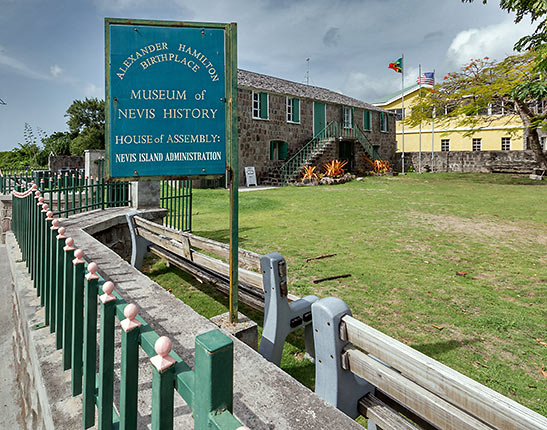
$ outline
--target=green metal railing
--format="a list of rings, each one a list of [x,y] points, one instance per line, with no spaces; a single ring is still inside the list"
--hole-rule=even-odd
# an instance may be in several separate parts
[[[356,140],[360,143],[367,154],[374,160],[381,158],[362,130],[355,124],[351,127],[344,127],[336,121],[332,121],[311,140],[285,162],[280,168],[282,183],[286,184],[305,166],[333,139],[341,139]]]
[[[356,125],[354,125],[355,134],[356,138],[362,146],[365,151],[369,157],[373,160],[382,160],[381,156],[380,156],[376,150],[370,142],[363,131]]]
[[[28,169],[10,168],[0,168],[0,193],[4,194],[8,194],[12,192],[15,188],[16,184],[21,181],[30,182],[32,179],[32,171]]]
[[[168,210],[168,214],[163,219],[163,225],[176,229],[184,231],[190,231],[192,226],[191,224],[192,218],[192,180],[165,180],[161,182],[160,206]]]
[[[85,212],[90,210],[126,206],[130,205],[129,188],[129,183],[108,183],[102,178],[87,178],[80,175],[70,175],[66,174],[52,176],[46,181],[41,181],[39,187],[50,206],[56,216],[68,216],[72,214]]]
[[[129,183],[107,183],[104,178],[87,178],[80,174],[70,174],[61,175],[46,171],[7,172],[3,170],[0,174],[0,193],[8,194],[19,186],[25,186],[33,181],[37,184],[41,193],[56,216],[67,216],[96,209],[103,209],[113,207],[127,206],[130,204]]]
[[[82,427],[86,429],[97,424],[99,429],[136,429],[138,416],[139,347],[146,353],[152,363],[152,429],[173,429],[174,391],[178,392],[193,411],[195,429],[237,429],[242,425],[233,415],[233,344],[231,339],[216,329],[195,337],[195,365],[193,370],[172,350],[170,340],[158,335],[145,320],[138,316],[136,306],[125,301],[114,289],[114,284],[101,278],[97,273],[97,265],[91,261],[88,265],[83,258],[83,251],[75,249],[73,240],[65,236],[66,231],[54,216],[37,187],[23,191],[22,185],[17,185],[13,193],[13,221],[12,228],[41,304],[45,309],[45,321],[38,326],[48,327],[55,336],[56,348],[62,350],[62,369],[71,371],[71,391],[73,396],[83,395]],[[119,382],[114,379],[115,324],[116,317],[122,326],[120,370]],[[114,383],[120,386],[119,399],[114,398]],[[95,424],[95,407],[99,413]],[[97,321],[101,326],[97,337]],[[97,370],[97,345],[99,353]],[[97,313],[97,302],[101,312]],[[115,401],[120,408],[113,407]]]
[[[330,139],[336,136],[336,131],[339,127],[337,121],[332,121],[311,140],[286,161],[280,168],[282,183],[286,183],[308,163],[309,163],[318,152],[326,146]]]
[[[169,213],[163,219],[163,225],[183,231],[190,231],[192,216],[191,212],[192,206],[192,184],[191,180],[161,180],[160,203],[160,207],[167,209]],[[98,167],[98,178],[104,181],[105,171],[105,158],[96,160]],[[123,192],[120,196],[123,197]]]

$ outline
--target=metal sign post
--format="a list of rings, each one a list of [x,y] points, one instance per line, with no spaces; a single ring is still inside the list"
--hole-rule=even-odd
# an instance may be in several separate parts
[[[106,177],[112,181],[210,178],[226,174],[230,190],[230,322],[237,322],[238,248],[238,151],[237,118],[237,29],[236,23],[202,23],[119,19],[105,18],[105,55],[106,95],[105,99]]]

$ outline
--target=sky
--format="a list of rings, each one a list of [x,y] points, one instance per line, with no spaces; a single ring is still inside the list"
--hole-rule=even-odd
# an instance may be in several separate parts
[[[492,59],[501,59],[512,53],[513,44],[523,35],[531,33],[533,27],[528,21],[515,24],[513,15],[499,9],[499,1],[492,0],[485,6],[478,0],[471,4],[453,0],[138,0],[0,0],[0,99],[6,104],[0,104],[0,151],[9,150],[24,142],[24,127],[27,122],[36,135],[67,130],[65,112],[74,100],[89,97],[104,98],[104,17],[209,22],[236,22],[238,26],[238,63],[241,68],[305,84],[309,66],[309,84],[330,89],[370,103],[380,100],[401,89],[401,75],[388,68],[388,64],[405,54],[405,86],[415,83],[421,63],[422,72],[435,70],[438,83],[446,73],[457,70],[471,59],[487,56]]]

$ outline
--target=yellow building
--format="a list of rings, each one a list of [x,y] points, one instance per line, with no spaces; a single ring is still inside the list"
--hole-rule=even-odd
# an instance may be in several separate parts
[[[520,116],[503,112],[485,112],[485,127],[477,130],[470,137],[464,134],[473,129],[458,126],[455,121],[441,126],[430,123],[422,124],[421,133],[419,127],[404,126],[404,152],[419,152],[421,146],[421,151],[427,153],[432,151],[432,144],[434,152],[463,151],[479,151],[520,150],[524,149],[523,125]],[[397,145],[397,152],[403,152],[402,113],[402,100],[401,91],[397,94],[394,94],[384,101],[373,103],[379,107],[397,113],[396,131]],[[418,85],[405,89],[404,95],[404,104],[406,113],[411,108],[419,94],[420,89]],[[422,91],[427,90],[429,86],[422,86]]]

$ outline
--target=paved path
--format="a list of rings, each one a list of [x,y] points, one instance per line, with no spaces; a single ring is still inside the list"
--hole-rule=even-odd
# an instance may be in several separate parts
[[[12,361],[14,356],[13,347],[14,321],[13,323],[13,297],[11,272],[5,245],[0,245],[0,298],[0,340],[0,428],[14,430],[22,428],[21,421],[17,419],[20,412],[20,404],[21,394],[15,379],[14,363]]]
[[[239,187],[238,190],[239,192],[256,191],[265,190],[279,188],[281,187],[267,186],[253,186],[251,187]]]

